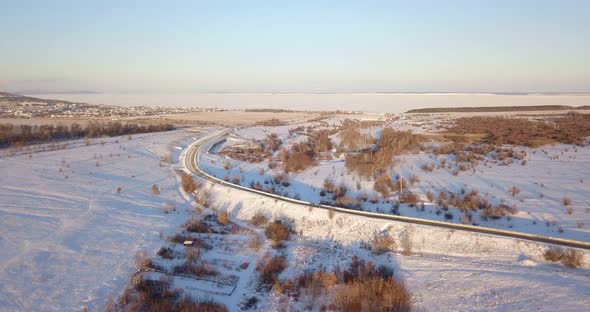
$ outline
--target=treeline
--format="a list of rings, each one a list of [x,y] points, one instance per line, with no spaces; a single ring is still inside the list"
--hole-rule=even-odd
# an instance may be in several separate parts
[[[445,108],[441,107],[437,108],[427,108],[413,109],[406,112],[407,113],[443,113],[466,112],[514,112],[537,111],[569,110],[577,109],[576,107],[561,105],[532,105],[530,106],[501,106],[479,107],[449,107]]]
[[[154,132],[159,132],[173,130],[175,126],[167,123],[149,124],[126,123],[116,122],[91,122],[84,126],[76,123],[69,125],[53,125],[49,124],[37,125],[16,125],[8,123],[0,124],[0,147],[6,147],[17,146],[36,143],[41,143],[60,140],[65,140],[106,136],[115,136]]]

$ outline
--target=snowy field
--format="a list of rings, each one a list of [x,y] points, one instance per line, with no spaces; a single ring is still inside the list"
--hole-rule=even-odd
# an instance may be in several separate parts
[[[185,208],[190,207],[179,194],[177,179],[170,164],[161,162],[161,158],[170,155],[174,160],[184,146],[201,134],[184,130],[161,133],[134,135],[130,141],[127,137],[93,139],[91,145],[86,146],[80,142],[69,142],[69,149],[0,158],[0,311],[79,311],[86,305],[92,310],[101,310],[108,296],[117,297],[133,272],[133,259],[135,252],[142,250],[152,251],[161,245],[160,231],[165,234],[175,230],[176,226],[186,220]],[[169,201],[177,206],[175,213],[164,214],[163,207]],[[158,196],[152,195],[151,188],[155,183],[162,193]]]
[[[185,147],[217,128],[183,130],[93,140],[89,146],[80,141],[69,142],[67,149],[1,157],[0,163],[0,311],[101,311],[109,297],[118,299],[136,271],[134,255],[142,250],[166,271],[184,262],[189,250],[169,237],[179,233],[187,221],[198,219],[209,224],[211,231],[205,235],[192,235],[210,245],[198,257],[219,272],[211,281],[175,276],[171,285],[196,298],[209,298],[226,305],[230,312],[243,310],[245,300],[254,297],[259,299],[251,311],[300,311],[307,307],[319,312],[329,298],[302,297],[297,302],[284,295],[259,290],[256,264],[270,255],[285,255],[288,266],[279,276],[282,280],[292,278],[308,270],[331,269],[349,265],[353,256],[392,268],[396,276],[408,286],[417,311],[516,311],[583,311],[590,303],[590,255],[585,253],[583,267],[574,269],[544,261],[542,255],[548,246],[542,244],[472,233],[338,214],[331,216],[326,211],[273,200],[255,194],[208,183],[204,186],[212,192],[215,209],[200,209],[181,188],[177,170],[183,168]],[[248,224],[256,213],[288,222],[295,232],[282,250],[271,248],[268,239],[255,251],[248,246],[253,237],[264,238],[264,228]],[[338,159],[321,164],[316,179],[313,173],[292,176],[292,187],[303,196],[314,196],[313,188],[321,187],[323,179],[337,170]],[[412,243],[412,255],[403,255],[400,248],[378,255],[366,249],[368,242],[376,232],[390,234],[400,246],[403,237]],[[239,141],[277,131],[287,141],[289,127],[240,128],[232,137]],[[205,154],[202,167],[224,174],[223,161],[219,156]],[[260,177],[254,165],[235,162],[233,167],[244,177]],[[219,226],[214,218],[220,211],[229,213],[230,224]],[[162,278],[163,273],[147,272],[143,277],[155,280]],[[418,167],[426,155],[416,155],[417,160],[407,159]],[[559,224],[565,227],[564,235],[573,232],[564,218]],[[170,248],[171,257],[157,255],[162,248]],[[576,204],[586,198],[572,192],[571,197]],[[537,190],[523,187],[522,195],[526,204],[527,193]],[[152,193],[153,185],[158,185],[159,195]],[[419,129],[408,122],[399,126]],[[575,157],[586,157],[579,149]],[[559,215],[564,213],[545,211],[543,213]],[[545,191],[546,198],[552,196],[550,191]]]
[[[292,241],[287,242],[284,250],[275,251],[270,248],[269,253],[286,255],[289,265],[279,278],[288,279],[307,270],[332,269],[337,266],[346,266],[354,256],[393,268],[397,276],[405,282],[414,298],[416,311],[580,311],[590,304],[590,253],[585,255],[585,267],[573,269],[545,262],[541,256],[546,247],[542,244],[472,233],[378,220],[355,216],[335,214],[331,219],[327,211],[283,202],[279,202],[243,191],[215,186],[213,190],[220,209],[231,213],[232,218],[239,220],[248,220],[261,211],[271,219],[287,220],[295,225],[295,231],[300,234]],[[252,281],[247,291],[258,295],[261,302],[257,309],[263,311],[280,311],[288,307],[297,312],[311,305],[313,311],[319,311],[322,303],[302,299],[294,303],[284,296],[256,293],[256,282]],[[413,255],[405,256],[398,252],[375,255],[364,247],[376,232],[387,232],[399,242],[401,237],[408,237],[412,245]]]

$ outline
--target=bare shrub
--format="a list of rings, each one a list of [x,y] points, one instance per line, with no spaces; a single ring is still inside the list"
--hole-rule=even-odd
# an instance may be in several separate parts
[[[184,191],[190,194],[191,193],[193,193],[196,189],[195,181],[193,179],[191,175],[183,172],[182,175],[181,180],[181,184]]]
[[[268,288],[279,281],[278,276],[287,266],[286,258],[282,256],[275,256],[269,259],[265,259],[258,264],[256,269],[258,271],[261,284]]]
[[[421,169],[426,172],[431,172],[433,171],[435,166],[433,165],[435,164],[425,164],[421,166]]]
[[[250,240],[248,245],[249,247],[250,248],[254,250],[259,250],[262,245],[263,245],[263,241],[258,235],[254,235],[251,240]]]
[[[323,190],[329,193],[333,193],[335,191],[336,187],[333,181],[329,179],[326,178],[323,183]]]
[[[569,248],[571,249],[566,249],[563,253],[560,260],[563,265],[567,267],[574,268],[582,266],[583,262],[583,257],[584,253],[582,251],[575,249]]]
[[[412,247],[411,235],[410,234],[406,232],[405,234],[401,236],[400,243],[402,249],[402,253],[404,256],[408,256],[413,254]]]
[[[390,196],[391,191],[395,190],[396,189],[394,184],[389,174],[385,173],[383,173],[376,178],[374,184],[374,190],[382,194],[384,198],[389,198]]]
[[[228,225],[230,221],[229,222],[229,217],[228,212],[224,211],[219,211],[217,215],[217,222],[221,225]]]
[[[428,192],[427,190],[426,196],[429,202],[432,202],[430,203],[434,202],[434,194],[429,190]]]
[[[149,269],[153,267],[153,263],[152,261],[147,255],[144,251],[139,251],[135,254],[134,258],[136,269],[139,270],[143,271]]]
[[[158,186],[159,185],[154,184],[153,186],[152,184],[151,190],[152,194],[156,196],[159,196],[160,194],[160,190]]]
[[[172,268],[172,272],[176,274],[183,274],[192,275],[200,278],[217,276],[220,274],[215,268],[204,261],[200,263],[196,263],[189,261],[185,261],[183,264],[177,265]]]
[[[195,197],[195,201],[197,204],[202,206],[206,208],[211,208],[213,204],[213,196],[212,192],[208,189],[200,189],[198,193],[197,193]]]
[[[520,194],[521,190],[517,187],[516,186],[512,186],[509,190],[509,192],[512,196],[513,197],[518,196],[516,195]]]
[[[395,242],[394,240],[389,234],[385,233],[375,233],[372,240],[371,241],[371,246],[374,253],[381,254],[392,250],[395,246]]]
[[[215,302],[211,299],[200,299],[195,302],[191,297],[185,297],[177,303],[174,307],[174,311],[191,312],[227,312],[229,311],[225,305]],[[157,311],[164,311],[162,310],[154,310]]]
[[[122,187],[118,187],[116,190],[117,194],[120,194],[122,191]]]
[[[172,259],[174,258],[173,251],[171,248],[167,247],[162,247],[157,251],[157,255],[165,259]]]
[[[412,175],[409,180],[411,185],[414,185],[420,182],[419,176],[418,178],[416,175]]]
[[[263,226],[267,224],[268,220],[268,219],[265,214],[261,211],[257,211],[252,217],[250,221],[251,224],[257,226]]]
[[[404,203],[406,203],[413,207],[415,207],[418,203],[420,199],[418,195],[411,193],[407,192],[399,196],[399,202]]]
[[[199,259],[200,257],[200,252],[198,248],[187,248],[185,252],[185,256],[187,260],[191,261],[195,261]]]
[[[412,311],[412,301],[411,296],[403,283],[399,282],[391,277],[386,278],[378,276],[373,276],[366,279],[360,280],[355,280],[347,283],[336,288],[335,294],[333,300],[333,304],[338,311],[394,311],[407,312]]]
[[[289,226],[283,223],[279,220],[275,220],[275,222],[268,224],[265,231],[265,234],[268,239],[272,240],[274,249],[282,246],[282,241],[289,240],[290,236],[290,230]]]
[[[201,233],[209,233],[213,231],[210,228],[206,223],[201,221],[200,219],[196,219],[192,218],[187,221],[188,222],[184,224],[185,229],[190,232]]]
[[[572,203],[571,199],[569,197],[565,196],[562,199],[562,204],[565,206],[570,206]]]
[[[562,249],[558,247],[551,246],[544,252],[543,256],[546,261],[555,262],[556,262],[560,261],[563,254],[563,249]]]

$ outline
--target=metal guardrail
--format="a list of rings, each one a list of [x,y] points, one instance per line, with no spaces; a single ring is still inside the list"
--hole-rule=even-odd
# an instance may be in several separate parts
[[[426,219],[370,212],[356,210],[308,202],[278,195],[227,182],[211,175],[202,170],[198,166],[198,156],[201,149],[206,143],[224,136],[230,130],[228,129],[218,133],[214,134],[201,139],[195,142],[188,147],[185,159],[185,166],[193,173],[197,174],[202,178],[218,184],[242,190],[291,203],[329,210],[341,213],[385,220],[389,220],[422,225],[439,227],[457,230],[486,234],[552,244],[583,249],[590,250],[590,242],[559,238],[526,233],[471,225],[452,223]],[[216,141],[207,151],[213,146],[220,141]]]

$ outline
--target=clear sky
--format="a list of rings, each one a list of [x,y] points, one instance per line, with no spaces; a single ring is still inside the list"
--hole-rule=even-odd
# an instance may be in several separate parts
[[[343,1],[228,1],[222,0],[200,1],[88,1],[0,0],[0,89],[13,91],[24,90],[60,91],[93,90],[105,92],[186,92],[190,91],[307,92],[437,91],[512,91],[590,91],[590,1],[491,0],[487,1]]]

